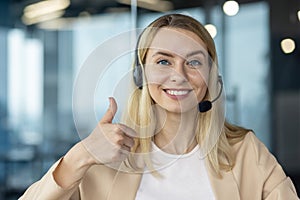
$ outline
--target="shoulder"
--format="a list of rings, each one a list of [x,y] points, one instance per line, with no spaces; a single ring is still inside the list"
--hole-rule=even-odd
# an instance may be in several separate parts
[[[256,179],[264,182],[270,179],[274,181],[278,181],[279,182],[286,178],[286,176],[281,166],[275,157],[261,141],[257,138],[253,132],[250,132],[245,135],[244,139],[232,147],[234,148],[236,160],[235,158],[235,166],[241,175],[254,176],[251,178],[258,177]]]
[[[233,169],[233,173],[237,179],[238,179],[246,185],[250,187],[257,187],[262,193],[263,197],[266,197],[275,192],[278,192],[284,194],[289,193],[290,190],[294,196],[295,191],[294,187],[290,180],[287,176],[275,157],[261,141],[257,138],[253,132],[248,132],[245,136],[243,140],[233,146],[234,151],[236,156],[235,165]]]
[[[270,165],[278,163],[276,159],[270,152],[266,146],[260,141],[252,131],[249,131],[245,136],[243,140],[232,146],[236,156],[237,162],[241,159],[251,159],[251,160],[256,163],[253,163],[259,166],[263,166]]]

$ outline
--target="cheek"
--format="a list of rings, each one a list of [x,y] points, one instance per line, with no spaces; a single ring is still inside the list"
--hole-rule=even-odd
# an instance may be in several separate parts
[[[151,84],[149,84],[147,85],[150,95],[151,96],[155,95],[156,92],[157,94],[157,85]]]
[[[195,89],[196,93],[197,99],[199,102],[202,101],[206,94],[208,89],[208,85],[209,77],[208,73],[201,73],[201,75],[198,74],[198,75],[192,77],[192,79],[190,81]]]
[[[149,86],[155,84],[161,85],[163,83],[168,79],[168,74],[166,73],[160,72],[162,71],[149,69],[146,68],[145,71],[146,82]]]
[[[147,85],[150,96],[154,102],[159,102],[161,95],[159,88],[159,85],[155,84],[149,84]]]
[[[197,86],[196,93],[197,99],[198,101],[202,101],[205,96],[207,92],[207,90],[208,88],[206,83],[203,79],[202,81],[198,81],[195,86],[196,88]]]

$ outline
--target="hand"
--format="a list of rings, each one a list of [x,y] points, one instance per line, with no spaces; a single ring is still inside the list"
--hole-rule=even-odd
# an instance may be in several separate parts
[[[120,163],[126,159],[130,151],[134,144],[134,140],[132,136],[136,135],[135,131],[123,124],[112,123],[114,117],[117,111],[117,105],[115,99],[111,97],[109,98],[110,104],[108,110],[100,121],[97,126],[89,136],[82,141],[85,147],[93,158],[95,164],[105,164],[114,166],[116,164]]]

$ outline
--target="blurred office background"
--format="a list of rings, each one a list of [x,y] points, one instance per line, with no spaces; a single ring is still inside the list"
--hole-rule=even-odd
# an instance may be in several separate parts
[[[207,26],[216,43],[219,59],[219,67],[224,79],[226,92],[226,114],[229,121],[253,129],[282,165],[286,172],[293,180],[299,193],[300,187],[300,0],[279,1],[275,0],[239,0],[235,1],[215,0],[98,0],[49,0],[45,1],[29,0],[1,0],[0,5],[0,171],[0,199],[17,199],[31,183],[39,179],[55,161],[63,155],[81,137],[76,130],[83,130],[88,133],[94,124],[87,121],[86,126],[76,127],[73,119],[72,106],[72,98],[73,86],[83,64],[90,54],[104,42],[121,33],[137,28],[142,28],[155,18],[166,13],[183,13],[194,17]],[[113,68],[105,74],[105,81],[101,85],[101,91],[94,95],[99,98],[96,107],[99,117],[108,107],[107,96],[118,95],[118,89],[111,93],[110,81],[118,81],[129,67],[131,55],[119,60],[123,68]],[[134,41],[134,36],[127,39]]]

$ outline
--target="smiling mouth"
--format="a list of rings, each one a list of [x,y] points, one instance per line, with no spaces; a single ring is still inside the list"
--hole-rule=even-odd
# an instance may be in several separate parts
[[[183,96],[188,94],[191,90],[180,90],[168,89],[164,89],[165,92],[170,95],[175,96]]]

